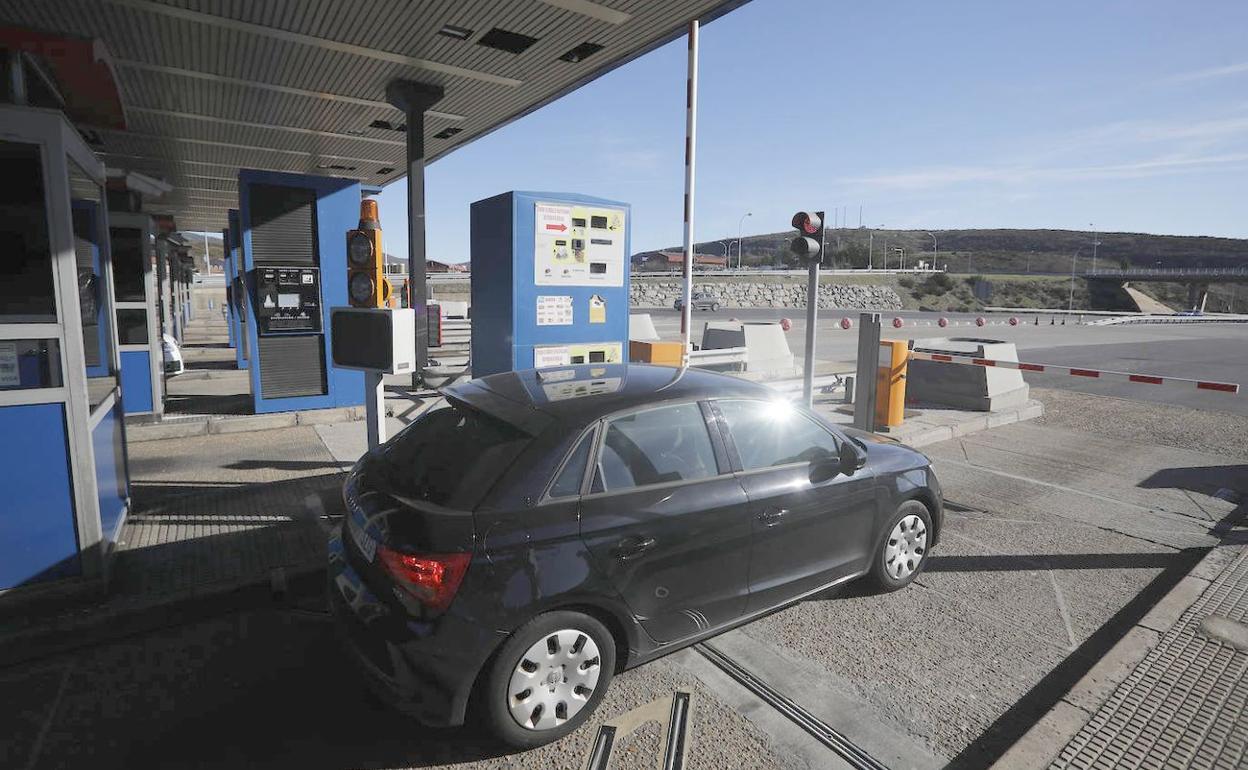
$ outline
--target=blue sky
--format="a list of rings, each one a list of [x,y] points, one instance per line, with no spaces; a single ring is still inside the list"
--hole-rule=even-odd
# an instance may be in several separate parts
[[[824,0],[755,0],[702,29],[695,238],[733,238],[745,212],[745,234],[783,230],[796,209],[849,207],[848,222],[856,227],[861,204],[864,225],[909,228],[1009,227],[1078,229],[1248,237],[1248,2],[1233,0],[1178,2],[828,2]],[[576,192],[626,201],[633,205],[633,251],[681,243],[682,224],[685,46],[682,38],[427,167],[428,257],[455,262],[469,258],[469,203],[513,188]],[[387,252],[406,254],[405,181],[390,185],[380,198]]]

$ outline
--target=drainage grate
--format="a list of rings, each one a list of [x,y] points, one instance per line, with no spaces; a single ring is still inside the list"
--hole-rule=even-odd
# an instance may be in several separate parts
[[[1248,758],[1248,654],[1199,635],[1198,624],[1207,615],[1216,614],[1242,623],[1248,618],[1248,553],[1243,554],[1231,569],[1226,570],[1183,615],[1178,623],[1160,641],[1052,763],[1051,770],[1095,768],[1242,768]]]

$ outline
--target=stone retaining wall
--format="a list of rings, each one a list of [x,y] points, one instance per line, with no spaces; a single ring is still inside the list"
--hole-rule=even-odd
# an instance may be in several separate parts
[[[805,281],[781,282],[735,282],[694,283],[694,291],[709,291],[717,296],[721,305],[726,308],[743,307],[768,308],[806,308],[807,287]],[[879,310],[898,310],[902,308],[902,300],[890,286],[850,284],[820,284],[819,307],[824,308],[843,308]],[[682,286],[679,281],[633,280],[630,293],[631,305],[635,307],[670,307],[681,294]]]

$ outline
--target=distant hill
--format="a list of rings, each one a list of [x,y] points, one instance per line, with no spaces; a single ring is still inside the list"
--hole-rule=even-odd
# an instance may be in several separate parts
[[[978,273],[1029,272],[1069,273],[1072,255],[1078,252],[1078,271],[1091,267],[1094,233],[1068,230],[964,229],[932,231],[936,238],[936,266],[948,265],[949,271]],[[1248,239],[1110,232],[1097,234],[1097,265],[1151,267],[1240,266],[1248,264]],[[873,261],[880,268],[887,252],[888,266],[896,266],[901,258],[893,249],[904,248],[907,267],[919,260],[932,261],[933,239],[923,230],[874,230]],[[828,229],[827,249],[837,266],[866,267],[873,233],[864,228]],[[792,230],[744,237],[743,258],[745,265],[794,265],[787,246],[795,234]],[[697,252],[720,254],[731,243],[735,267],[735,237],[696,243]]]

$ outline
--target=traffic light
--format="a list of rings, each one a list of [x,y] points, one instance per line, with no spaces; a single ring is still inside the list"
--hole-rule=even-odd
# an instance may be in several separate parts
[[[823,231],[824,211],[811,212],[799,211],[792,217],[792,226],[798,230],[798,236],[793,239],[790,244],[790,251],[806,264],[818,264],[822,262],[824,250],[823,239]]]
[[[377,202],[371,199],[361,200],[360,217],[358,229],[347,231],[348,287],[349,302],[352,307],[371,308],[386,308],[392,289],[391,285],[384,275],[384,259],[382,247],[382,232],[379,225]]]

